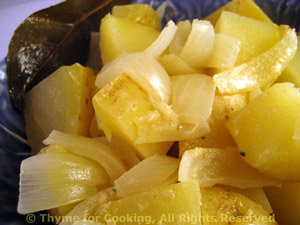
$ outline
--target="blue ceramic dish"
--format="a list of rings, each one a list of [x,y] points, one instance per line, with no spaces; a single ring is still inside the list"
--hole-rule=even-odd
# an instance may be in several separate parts
[[[22,160],[29,156],[30,150],[26,143],[25,125],[23,115],[13,107],[8,95],[6,75],[6,64],[5,59],[0,61],[0,225],[21,225],[28,224],[26,221],[26,216],[19,215],[16,211],[18,198],[19,180],[19,167]],[[206,16],[228,2],[228,0],[141,0],[135,0],[134,3],[147,3],[156,9],[163,4],[164,11],[163,24],[172,19],[176,22],[186,19],[201,18]],[[266,12],[273,21],[279,24],[287,24],[299,30],[300,24],[300,0],[255,0],[260,7]],[[45,224],[37,213],[35,224]]]

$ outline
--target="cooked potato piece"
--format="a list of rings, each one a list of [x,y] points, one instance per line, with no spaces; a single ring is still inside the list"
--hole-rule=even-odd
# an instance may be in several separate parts
[[[300,224],[300,183],[284,183],[281,188],[275,187],[273,187],[265,188],[265,191],[273,209],[277,220],[279,224],[298,225]]]
[[[114,59],[123,54],[136,52],[144,50],[151,45],[154,40],[159,36],[159,32],[152,28],[132,22],[126,19],[117,18],[109,14],[102,19],[100,29],[100,46],[103,65],[109,61]]]
[[[268,17],[256,4],[254,0],[233,0],[213,13],[206,17],[205,19],[208,20],[214,25],[216,24],[219,18],[223,11],[227,11],[231,12],[257,20],[265,22],[272,22]]]
[[[32,90],[26,94],[24,114],[25,112],[26,129],[28,138],[28,142],[32,149],[32,153],[37,153],[43,145],[42,142],[50,133],[54,129],[73,134],[84,135],[88,135],[90,122],[93,116],[93,110],[90,91],[94,86],[95,77],[91,69],[84,67],[77,63],[70,66],[63,66],[38,84]]]
[[[216,25],[215,29],[216,33],[219,33],[228,35],[238,39],[241,41],[241,48],[237,58],[236,65],[238,65],[248,61],[250,59],[259,55],[269,49],[281,39],[281,33],[277,25],[271,23],[259,21],[230,12],[224,11],[221,15]]]
[[[226,189],[215,187],[210,188],[202,188],[200,192],[201,192],[202,210],[202,219],[203,217],[202,225],[237,225],[241,224],[262,225],[276,225],[275,218],[264,211],[262,207],[246,197],[242,195]]]
[[[143,25],[154,28],[155,30],[160,31],[161,29],[161,22],[159,17],[155,10],[150,6],[147,4],[132,4],[128,5],[114,6],[112,10],[112,15],[119,18],[124,18],[130,21]]]
[[[191,224],[191,219],[195,219],[192,224],[199,225],[201,224],[200,217],[201,219],[200,203],[200,189],[196,181],[193,182],[179,183],[152,189],[151,191],[138,194],[118,200],[108,202],[99,207],[95,215],[100,217],[102,222],[115,222],[119,225],[126,224],[134,225],[135,224],[161,224],[178,225]]]
[[[243,195],[256,203],[261,206],[265,211],[271,215],[273,212],[273,210],[267,197],[263,188],[250,188],[242,189],[230,186],[221,185],[217,185],[220,187]]]
[[[106,86],[98,92],[93,99],[93,103],[99,127],[106,127],[107,133],[111,132],[112,138],[116,138],[126,146],[129,146],[135,150],[139,157],[144,158],[157,154],[164,154],[168,151],[173,142],[154,143],[136,144],[135,141],[137,137],[138,128],[135,120],[151,111],[155,111],[155,109],[150,102],[146,93],[132,80],[125,74],[123,74],[111,83]],[[142,123],[141,125],[147,125]]]
[[[243,111],[239,113],[236,117],[229,121],[227,126],[237,144],[240,151],[245,155],[244,159],[251,165],[266,174],[282,180],[300,180],[300,138],[299,134],[300,96],[299,90],[293,87],[292,83],[280,83],[274,85],[256,98],[245,107]]]

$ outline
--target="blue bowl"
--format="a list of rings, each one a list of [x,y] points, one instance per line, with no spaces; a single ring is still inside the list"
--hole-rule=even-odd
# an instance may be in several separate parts
[[[16,212],[19,188],[19,169],[21,161],[30,155],[30,149],[26,143],[26,136],[24,119],[22,114],[14,108],[9,98],[7,86],[6,71],[6,64],[5,59],[0,61],[0,204],[0,225],[7,225],[11,224],[18,225],[23,225],[28,224],[26,220],[26,216],[20,215]],[[143,0],[135,0],[134,3],[147,3],[156,9],[163,4],[164,11],[163,24],[172,19],[176,22],[181,20],[197,18],[203,18],[220,7],[226,4],[229,0]],[[287,24],[299,30],[300,26],[300,0],[255,0],[260,7],[264,10],[273,21],[279,24]],[[35,213],[36,219],[35,224],[46,224],[39,215],[42,213]]]

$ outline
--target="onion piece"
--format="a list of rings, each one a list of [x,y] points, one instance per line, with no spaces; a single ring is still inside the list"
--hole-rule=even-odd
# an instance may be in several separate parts
[[[109,187],[91,196],[80,203],[76,206],[67,214],[66,218],[78,218],[78,220],[83,220],[88,216],[94,215],[95,212],[100,205],[106,202],[117,199],[116,198],[116,191],[114,187]],[[64,220],[58,225],[70,225],[74,224],[72,220]]]
[[[164,181],[178,168],[179,164],[179,160],[171,157],[159,155],[157,155],[147,158],[126,172],[114,182],[118,197],[124,197],[143,192],[148,190],[158,185]]]
[[[184,20],[186,21],[180,21],[177,25],[177,30],[175,35],[172,41],[169,46],[169,52],[172,54],[179,55],[183,48],[187,40],[192,28],[191,22],[188,20]]]
[[[70,183],[79,184],[94,185],[98,185],[108,183],[108,176],[105,170],[96,162],[74,154],[66,153],[62,153],[48,152],[50,153],[39,154],[31,157],[24,160],[21,165],[21,169],[22,187],[38,185],[38,186],[43,185],[63,184]]]
[[[139,52],[121,56],[114,60],[104,65],[100,72],[98,73],[95,84],[98,88],[102,88],[122,74],[125,73],[134,81],[148,94],[150,98],[156,101],[161,102],[168,103],[170,99],[171,93],[171,82],[167,72],[165,70],[156,59],[152,57],[149,53],[143,52]]]
[[[205,67],[209,67],[223,69],[229,69],[233,68],[237,59],[241,46],[241,42],[239,39],[223,34],[215,34],[214,48],[213,49],[208,59],[205,63]]]
[[[59,152],[47,152],[33,156],[22,161],[21,165],[20,182],[20,191],[18,207],[18,213],[25,214],[42,210],[49,209],[79,201],[80,201],[97,192],[97,188],[96,186],[108,183],[108,178],[107,174],[99,164],[93,161],[71,153]]]
[[[159,57],[167,48],[173,39],[175,35],[177,28],[173,21],[169,21],[167,25],[165,27],[161,32],[157,39],[148,47],[145,51],[155,58]]]
[[[28,187],[21,188],[19,197],[18,210],[17,208],[18,213],[22,214],[26,214],[43,210],[50,209],[76,202],[80,201],[88,197],[97,192],[97,188],[93,185],[71,184],[60,184],[58,185],[34,187],[26,186]]]
[[[214,45],[215,32],[213,27],[209,21],[194,19],[192,23],[192,29],[186,42],[180,54],[180,57],[184,60],[192,67],[197,69],[203,66],[210,55],[213,49]]]
[[[211,113],[215,95],[215,85],[212,78],[206,75],[200,74],[191,74],[187,75],[180,75],[172,77],[172,87],[173,91],[172,96],[172,101],[173,109],[178,116],[181,123],[195,124],[199,124],[203,123],[207,121]]]
[[[186,74],[199,73],[199,71],[191,67],[182,59],[178,56],[174,54],[167,54],[169,55],[165,55],[158,58],[158,60],[168,73],[170,76],[175,75]]]
[[[220,149],[210,148],[196,148],[191,150],[185,151],[182,157],[179,168],[179,181],[184,182],[197,179],[200,187],[210,187],[219,184],[228,185],[240,188],[252,188],[272,186],[280,186],[281,182],[275,179],[266,176],[260,173],[257,169],[252,167],[244,161],[242,157],[239,153],[239,150],[235,148]]]
[[[119,157],[115,152],[105,145],[97,141],[90,138],[77,135],[73,135],[54,130],[52,131],[47,139],[45,139],[43,143],[46,145],[53,144],[58,144],[69,150],[74,153],[92,159],[96,161],[105,169],[109,176],[111,183],[120,176],[127,170],[125,166]]]

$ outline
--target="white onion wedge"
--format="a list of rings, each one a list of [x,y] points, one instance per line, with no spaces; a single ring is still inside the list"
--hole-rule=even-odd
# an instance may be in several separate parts
[[[100,205],[111,200],[117,199],[116,198],[116,191],[114,187],[109,187],[91,196],[80,203],[76,206],[69,212],[65,218],[78,218],[78,220],[83,220],[83,221],[80,222],[87,222],[83,219],[86,219],[86,217],[90,216],[94,215],[95,212],[99,206]],[[74,225],[73,221],[69,219],[68,221],[67,219],[62,221],[59,225]]]
[[[189,74],[187,75],[180,75],[172,77],[172,87],[173,91],[172,96],[172,101],[173,109],[178,116],[181,123],[195,124],[199,124],[203,123],[207,121],[211,113],[215,95],[215,85],[211,77],[201,74]]]
[[[98,88],[102,88],[122,74],[125,73],[143,89],[148,94],[150,98],[156,101],[161,102],[168,103],[171,95],[171,82],[167,72],[165,70],[155,58],[148,53],[144,52],[139,52],[122,56],[104,65],[100,72],[98,74],[95,83]]]
[[[148,190],[160,184],[164,181],[178,168],[179,164],[179,160],[171,157],[159,155],[157,155],[147,158],[126,172],[114,182],[115,187],[117,191],[117,195],[120,197],[124,197],[143,192]]]
[[[194,19],[192,23],[192,28],[188,38],[180,54],[180,57],[187,62],[190,66],[195,68],[199,68],[203,66],[210,55],[212,51],[214,46],[214,42],[215,34],[214,29],[212,25],[209,21]]]
[[[34,188],[30,187],[21,188],[19,197],[18,210],[17,208],[18,213],[22,214],[26,214],[43,210],[55,208],[61,206],[80,201],[88,197],[97,192],[96,186],[92,185],[68,184],[60,184],[58,185],[46,186]]]
[[[70,153],[48,152],[33,156],[22,161],[21,165],[20,182],[20,191],[18,207],[18,212],[24,214],[53,208],[82,200],[97,192],[96,186],[108,183],[108,177],[105,171],[98,163],[80,156]]]
[[[218,184],[228,185],[240,188],[252,188],[272,186],[280,186],[280,181],[266,176],[262,174],[256,169],[247,164],[242,158],[237,149],[233,148],[222,149],[206,148],[194,148],[196,149],[185,151],[183,154],[179,169],[179,181],[187,181],[196,179],[198,182],[200,187],[209,187]]]
[[[230,36],[223,34],[215,34],[214,48],[213,49],[208,59],[205,63],[205,67],[217,68],[222,69],[228,69],[233,68],[237,59],[241,46],[241,42],[240,40]]]
[[[177,28],[173,21],[169,21],[167,25],[165,27],[161,32],[157,39],[148,47],[145,51],[155,58],[159,57],[167,48],[173,39],[175,35]]]
[[[43,143],[46,145],[53,144],[58,144],[69,150],[74,153],[92,159],[96,161],[105,169],[109,176],[111,183],[120,176],[127,170],[125,166],[119,157],[115,152],[105,145],[97,141],[90,138],[81,136],[68,134],[59,131],[53,130],[47,139],[45,139]]]
[[[93,185],[99,185],[104,184],[108,182],[108,177],[106,171],[96,162],[74,154],[72,153],[62,153],[48,152],[50,153],[39,154],[26,159],[22,161],[21,168],[21,187],[39,185],[67,184],[66,183]]]
[[[188,20],[184,20],[186,21],[180,21],[177,25],[177,30],[175,35],[172,41],[169,46],[169,52],[172,54],[179,55],[186,42],[191,31],[192,26],[190,21]]]

